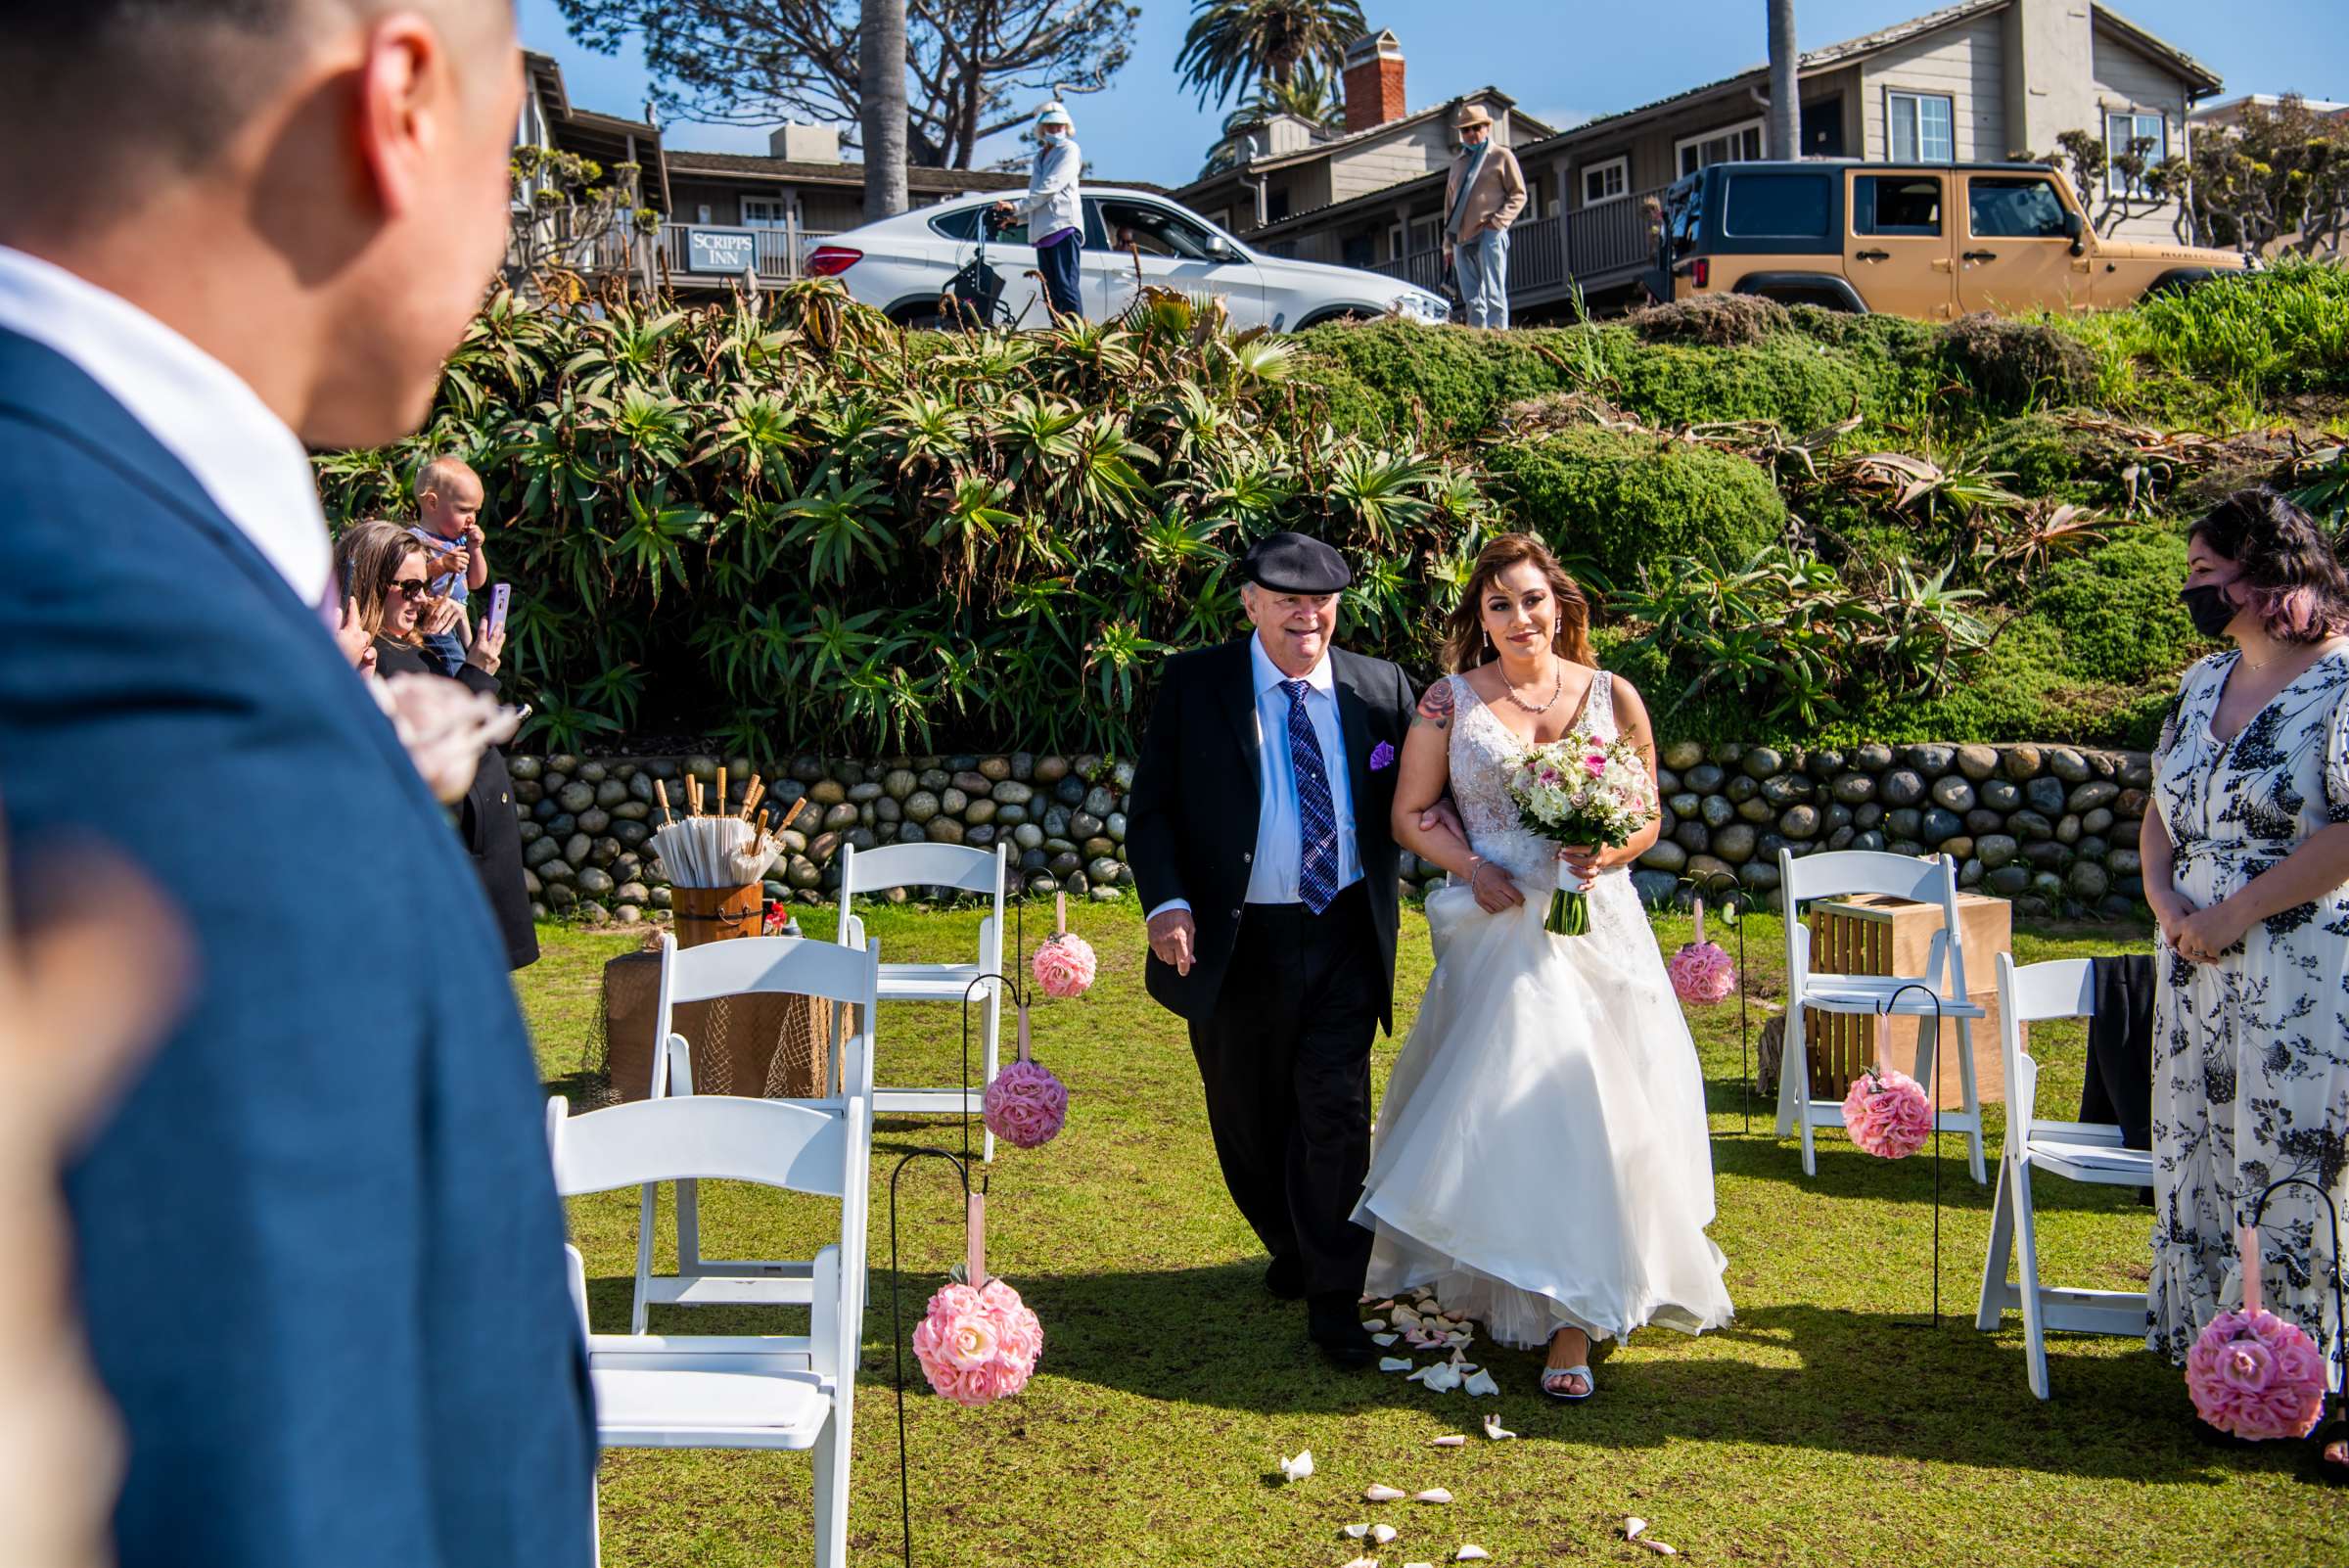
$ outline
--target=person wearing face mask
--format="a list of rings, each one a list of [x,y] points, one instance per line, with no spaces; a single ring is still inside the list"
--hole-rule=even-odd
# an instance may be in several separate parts
[[[1036,150],[1030,187],[1023,200],[998,202],[994,209],[1008,221],[1025,220],[1036,254],[1050,308],[1055,316],[1082,316],[1080,270],[1083,217],[1080,190],[1082,156],[1074,136],[1073,120],[1063,105],[1052,101],[1039,114],[1036,128]]]
[[[2181,1364],[2202,1327],[2243,1296],[2235,1225],[2267,1182],[2291,1175],[2316,1182],[2349,1213],[2349,581],[2325,534],[2303,511],[2273,491],[2253,488],[2229,496],[2191,528],[2184,603],[2198,632],[2235,644],[2190,667],[2165,719],[2154,756],[2153,798],[2140,831],[2145,896],[2160,925],[2152,1104],[2157,1211],[2146,1343]],[[2283,1188],[2269,1202],[2261,1234],[2265,1306],[2307,1329],[2331,1362],[2340,1331],[2329,1284],[2341,1245],[2322,1203],[2305,1188]],[[2349,1474],[2339,1424],[2323,1437],[2323,1463],[2335,1481]]]

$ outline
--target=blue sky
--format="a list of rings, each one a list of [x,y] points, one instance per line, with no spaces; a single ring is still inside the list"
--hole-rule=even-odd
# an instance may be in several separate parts
[[[1369,23],[1393,29],[1405,48],[1409,104],[1414,111],[1489,81],[1512,95],[1526,112],[1559,124],[1624,109],[1760,64],[1766,56],[1764,0],[1365,0]],[[2116,8],[2138,24],[2201,59],[2226,79],[2228,93],[2296,91],[2310,97],[2349,100],[2349,34],[2337,0],[2130,0]],[[1191,9],[1185,0],[1142,0],[1133,57],[1109,92],[1081,99],[1073,106],[1086,159],[1099,177],[1180,184],[1193,177],[1216,131],[1221,112],[1199,110],[1177,83],[1173,67]],[[639,58],[593,55],[567,36],[555,0],[522,0],[524,42],[560,60],[573,101],[580,107],[633,115],[650,85]],[[1805,48],[1836,42],[1931,11],[1941,0],[1797,0],[1798,28]],[[764,152],[763,131],[674,123],[668,141],[676,148]],[[1017,151],[1007,142],[992,157]]]

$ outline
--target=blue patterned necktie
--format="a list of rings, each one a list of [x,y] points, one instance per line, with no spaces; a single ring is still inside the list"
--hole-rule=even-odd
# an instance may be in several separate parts
[[[1304,679],[1281,682],[1289,698],[1288,736],[1293,782],[1300,809],[1300,895],[1306,908],[1317,915],[1325,911],[1337,892],[1338,836],[1333,804],[1320,747],[1305,701],[1311,685]]]

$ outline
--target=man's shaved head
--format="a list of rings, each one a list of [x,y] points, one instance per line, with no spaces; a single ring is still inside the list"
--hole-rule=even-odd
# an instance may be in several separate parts
[[[396,9],[449,17],[469,11],[510,17],[513,0],[0,0],[0,78],[11,84],[0,100],[0,126],[15,149],[40,148],[48,180],[96,174],[135,183],[143,173],[183,174],[203,167],[332,32]],[[102,119],[107,135],[87,135],[82,128]]]

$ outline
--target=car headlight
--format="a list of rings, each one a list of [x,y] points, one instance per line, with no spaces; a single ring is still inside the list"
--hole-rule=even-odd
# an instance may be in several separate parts
[[[1448,301],[1432,294],[1415,290],[1399,297],[1396,305],[1399,313],[1431,323],[1442,323],[1449,319],[1450,309]]]

